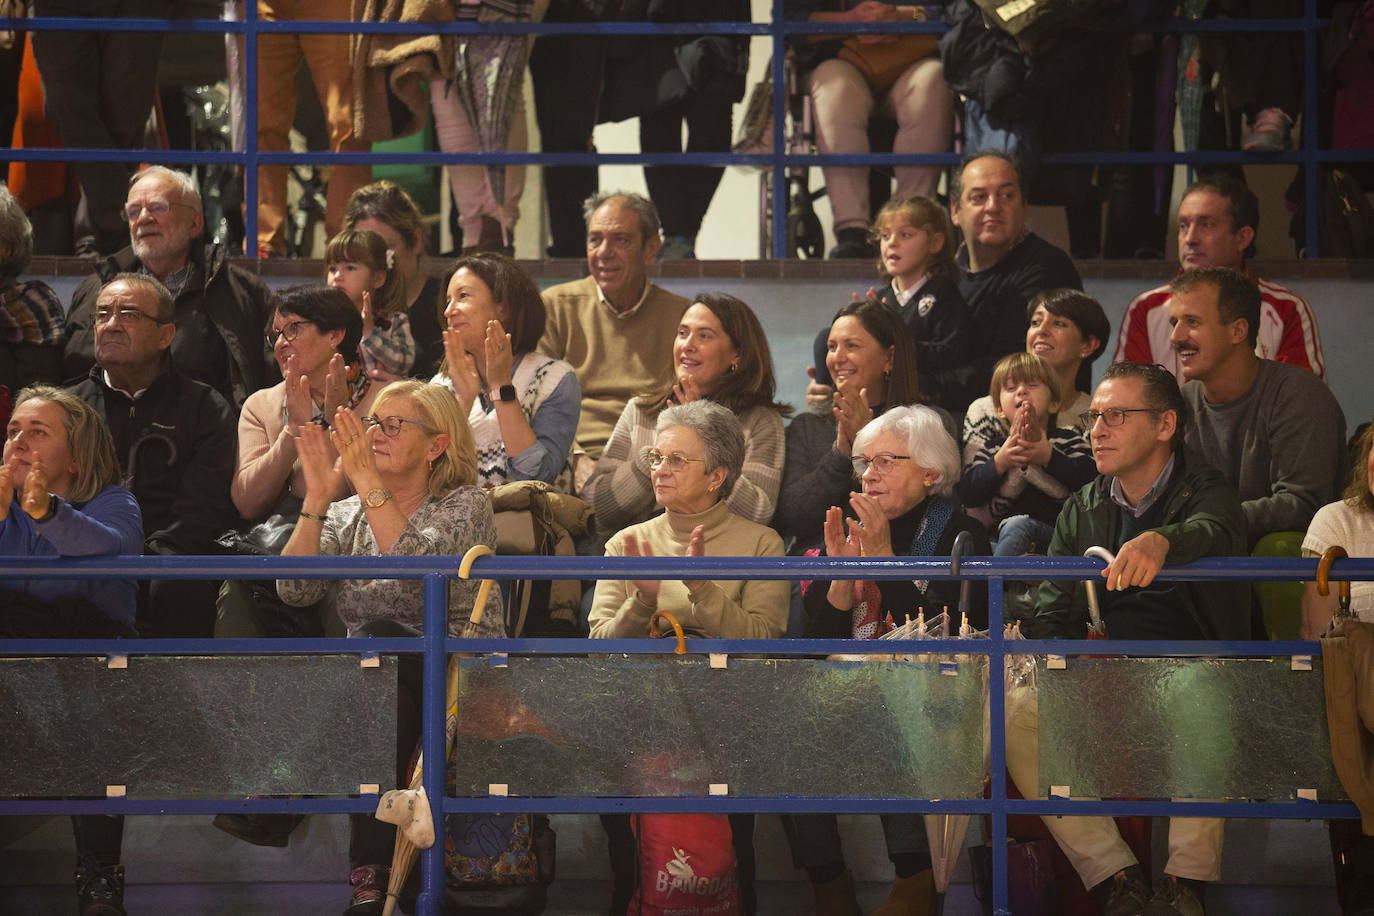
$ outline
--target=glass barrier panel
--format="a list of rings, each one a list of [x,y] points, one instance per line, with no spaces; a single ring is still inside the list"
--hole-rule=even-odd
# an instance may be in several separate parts
[[[1266,659],[1068,657],[1065,669],[1049,669],[1042,655],[1037,660],[1039,731],[1039,791],[1051,786],[1066,786],[1072,796],[1284,800],[1297,798],[1299,790],[1314,789],[1321,801],[1345,799],[1331,760],[1320,658],[1312,658],[1310,670],[1295,670],[1289,656]]]
[[[833,661],[809,659],[729,658],[725,668],[713,668],[707,657],[511,657],[505,667],[494,667],[483,657],[463,659],[453,777],[458,795],[487,795],[491,784],[505,784],[513,796],[641,796],[705,795],[712,784],[725,784],[733,796],[885,796],[941,799],[982,797],[985,659],[955,664],[919,661]]]
[[[124,668],[109,667],[103,657],[0,658],[0,795],[7,797],[60,796],[105,796],[109,785],[123,785],[129,798],[242,797],[252,794],[357,795],[360,784],[378,783],[385,791],[395,779],[397,661],[384,655],[377,667],[361,668],[358,654],[335,656],[134,656]]]

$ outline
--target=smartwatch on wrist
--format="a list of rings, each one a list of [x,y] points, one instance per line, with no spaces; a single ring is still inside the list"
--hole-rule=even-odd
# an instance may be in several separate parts
[[[499,387],[497,391],[497,400],[504,402],[513,402],[517,401],[517,395],[515,387],[511,384],[506,384]]]

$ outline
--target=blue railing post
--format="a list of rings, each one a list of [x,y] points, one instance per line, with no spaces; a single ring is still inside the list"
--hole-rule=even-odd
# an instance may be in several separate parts
[[[442,812],[442,801],[446,793],[445,684],[447,667],[444,646],[447,630],[448,591],[446,578],[437,574],[424,577],[424,617],[425,623],[423,660],[422,723],[423,785],[435,817],[435,845],[421,853],[421,895],[417,910],[418,916],[439,916],[443,911],[444,889],[444,818]]]
[[[771,72],[773,88],[772,106],[773,112],[772,132],[773,138],[771,171],[772,181],[772,258],[780,260],[790,256],[787,237],[789,177],[784,157],[788,152],[786,144],[785,125],[788,110],[784,68],[787,45],[785,34],[776,27],[770,37],[772,49]],[[772,16],[775,26],[785,20],[784,0],[774,0]]]
[[[989,630],[988,681],[990,741],[989,774],[990,798],[993,808],[991,837],[993,912],[998,916],[1009,913],[1007,869],[1007,837],[1005,739],[1005,673],[1006,644],[1003,634],[1003,579],[996,577],[988,580],[988,618]]]
[[[257,56],[258,22],[256,0],[243,0],[245,29],[242,65],[244,69],[245,115],[244,151],[245,155],[244,192],[244,212],[245,246],[247,256],[254,259],[258,258],[258,127]]]

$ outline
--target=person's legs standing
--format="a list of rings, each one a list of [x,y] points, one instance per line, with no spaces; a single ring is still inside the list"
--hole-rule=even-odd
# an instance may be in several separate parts
[[[525,167],[508,165],[504,168],[505,184],[504,201],[495,200],[488,167],[477,165],[448,165],[446,169],[458,214],[464,249],[477,245],[482,236],[484,218],[499,222],[503,237],[502,246],[512,243],[524,182]],[[452,87],[442,80],[432,80],[431,85],[431,103],[440,150],[447,152],[474,152],[480,149],[480,144],[468,114]],[[507,150],[523,152],[527,147],[523,93],[516,96],[509,117]]]
[[[915,63],[896,80],[884,103],[884,110],[896,116],[898,128],[893,151],[900,154],[946,153],[951,149],[953,118],[953,95],[943,80],[941,63],[939,57],[929,57]],[[895,169],[897,197],[933,196],[937,191],[942,166],[900,166]]]
[[[817,149],[822,154],[853,154],[869,152],[867,129],[873,105],[873,97],[864,78],[855,67],[835,57],[821,63],[810,74],[809,86],[813,104]],[[834,230],[868,227],[869,201],[866,167],[824,167],[822,171],[831,205]]]
[[[261,152],[281,152],[289,150],[289,136],[296,110],[296,73],[301,57],[300,36],[293,34],[265,34],[259,34],[257,44],[258,106],[257,140]],[[259,250],[285,254],[283,231],[286,209],[287,165],[265,165],[258,168],[256,224]],[[264,20],[291,19],[294,8],[288,1],[272,0],[271,4],[258,2],[258,16]]]
[[[530,60],[537,120],[543,152],[592,152],[592,137],[600,95],[605,57],[605,39],[592,36],[555,37],[543,36],[535,43]],[[597,167],[593,166],[545,167],[543,174],[549,213],[550,257],[585,257],[586,228],[582,212],[583,201],[597,192],[598,183]]]
[[[342,34],[326,35],[299,35],[300,49],[307,63],[329,127],[330,147],[332,152],[368,152],[370,145],[356,139],[353,132],[353,76],[350,46],[351,36]],[[353,192],[371,181],[371,165],[334,165],[330,166],[325,229],[330,238],[339,231],[347,203]],[[329,0],[296,0],[297,18],[326,20],[339,16],[338,4]]]
[[[33,32],[34,50],[45,92],[45,114],[57,128],[65,147],[131,149],[140,147],[147,119],[154,101],[158,60],[163,39],[161,33],[115,32],[62,32],[43,30]],[[74,164],[84,197],[78,217],[100,253],[112,253],[128,245],[128,225],[118,214],[125,200],[132,166],[126,163],[88,162]],[[159,18],[168,15],[168,0],[38,0],[34,13],[47,17]]]

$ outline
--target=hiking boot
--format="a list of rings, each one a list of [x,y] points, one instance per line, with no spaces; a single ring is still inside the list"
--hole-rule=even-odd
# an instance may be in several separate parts
[[[1282,152],[1288,149],[1294,121],[1280,108],[1264,108],[1256,115],[1244,140],[1242,147],[1244,151]]]
[[[1203,901],[1205,894],[1205,886],[1203,882],[1186,879],[1181,879],[1166,874],[1162,885],[1156,892],[1143,912],[1143,916],[1202,916],[1205,912]]]
[[[381,916],[385,905],[386,891],[390,873],[390,867],[381,865],[365,865],[353,869],[350,873],[350,884],[354,887],[349,907],[344,911],[343,916]]]
[[[857,901],[852,874],[846,870],[837,877],[826,882],[812,882],[816,916],[862,916],[862,911]]]
[[[1092,894],[1097,903],[1102,916],[1140,916],[1150,900],[1150,888],[1139,866],[1131,865],[1092,888]]]
[[[116,865],[94,869],[78,866],[75,873],[75,884],[78,900],[78,911],[81,916],[127,916],[122,904],[125,883],[123,865]]]
[[[837,243],[830,251],[828,255],[829,259],[871,259],[877,257],[877,246],[870,240],[868,230],[864,227],[848,227],[837,230],[835,234]]]

